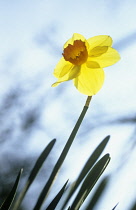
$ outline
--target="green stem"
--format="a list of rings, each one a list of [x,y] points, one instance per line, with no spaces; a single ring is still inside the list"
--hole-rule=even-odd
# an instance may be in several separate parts
[[[88,96],[86,102],[80,115],[75,126],[72,131],[70,136],[61,154],[55,166],[54,167],[52,172],[45,186],[42,191],[34,208],[34,210],[39,210],[44,200],[47,195],[52,184],[61,166],[64,161],[69,150],[72,144],[74,139],[81,124],[87,111],[92,97],[90,96]]]

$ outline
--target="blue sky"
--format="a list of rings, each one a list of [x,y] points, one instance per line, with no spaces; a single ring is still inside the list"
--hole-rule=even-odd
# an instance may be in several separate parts
[[[13,0],[0,1],[0,72],[1,76],[0,89],[1,98],[15,83],[22,81],[32,82],[38,76],[39,81],[43,84],[43,90],[48,91],[48,103],[50,104],[53,98],[56,99],[47,109],[41,120],[44,128],[45,122],[48,127],[52,126],[52,134],[51,138],[55,136],[61,138],[68,136],[71,128],[71,123],[70,119],[60,128],[56,127],[57,122],[63,123],[65,119],[62,114],[70,114],[76,120],[86,98],[85,96],[80,94],[73,86],[71,81],[56,88],[50,88],[51,84],[56,80],[52,75],[53,70],[61,55],[63,45],[75,32],[80,33],[87,38],[100,34],[109,35],[113,38],[115,48],[118,49],[121,56],[121,61],[114,65],[105,69],[106,79],[103,87],[97,95],[93,99],[87,118],[87,120],[96,115],[102,112],[113,118],[135,113],[136,101],[136,96],[135,92],[136,88],[136,35],[136,23],[135,25],[136,16],[135,12],[136,6],[135,0],[114,1],[110,0],[87,0],[81,1],[77,0],[73,1],[54,0],[25,0],[21,1]],[[92,135],[88,134],[88,138],[94,138],[93,145],[95,148],[96,144],[94,142],[104,137],[108,134],[111,134],[111,142],[107,149],[113,157],[113,166],[117,159],[124,142],[131,133],[134,127],[128,126],[126,127],[108,126],[99,130],[99,134],[96,134],[96,129]],[[31,142],[35,150],[38,144],[36,137],[40,135],[41,139],[46,135],[41,131],[33,134]],[[82,162],[86,159],[89,154],[88,145],[87,141],[82,147],[84,152]],[[76,142],[71,151],[70,156],[72,162],[72,152],[78,144],[79,148],[75,153],[79,152],[81,148],[80,143]],[[133,166],[134,153],[132,153],[132,158],[127,167]],[[112,203],[103,208],[106,210],[111,209]],[[64,135],[62,132],[62,128],[69,127]],[[128,183],[128,190],[131,184],[130,193],[133,191],[132,184]],[[57,101],[57,97],[62,90],[62,93]],[[114,190],[120,192],[116,185]],[[126,195],[120,199],[125,200]],[[114,199],[118,201],[118,195]],[[81,166],[77,166],[78,171]],[[72,101],[67,104],[66,101]],[[132,177],[133,182],[136,181]],[[39,147],[42,148],[42,143]],[[126,179],[123,180],[126,184]],[[118,209],[123,209],[123,206]]]

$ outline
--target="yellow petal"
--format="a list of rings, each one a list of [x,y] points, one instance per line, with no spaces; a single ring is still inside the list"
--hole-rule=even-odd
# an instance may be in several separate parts
[[[66,73],[63,77],[59,77],[57,82],[52,85],[52,87],[54,87],[58,85],[62,82],[74,79],[75,78],[80,74],[80,66],[76,66],[72,65],[67,74]]]
[[[87,61],[86,64],[87,67],[90,68],[100,68],[100,66],[97,62],[93,61]]]
[[[104,53],[97,57],[93,56],[88,57],[88,60],[86,61],[97,62],[100,66],[101,68],[109,66],[114,64],[118,61],[120,60],[120,56],[118,52],[114,49],[110,47],[108,47],[108,50]]]
[[[64,44],[64,48],[65,48],[69,45],[68,44],[74,45],[73,44],[75,40],[80,40],[84,42],[86,42],[86,41],[85,37],[80,34],[76,33],[74,33],[72,37],[73,38],[71,38]]]
[[[97,57],[107,52],[108,48],[108,46],[99,46],[95,47],[93,49],[89,50],[89,54],[88,52],[89,56]]]
[[[91,96],[96,94],[101,88],[103,84],[104,80],[104,73],[103,69],[99,68],[98,69],[94,68],[95,69],[88,68],[84,63],[81,68],[81,72],[79,76],[74,79],[74,84],[79,91],[80,92],[86,95]]]
[[[66,60],[62,57],[56,66],[54,71],[53,74],[56,78],[59,78],[63,76],[68,73],[68,72],[70,69],[72,65],[70,62],[66,61],[64,61]]]
[[[102,46],[112,46],[112,42],[113,42],[111,37],[106,35],[98,35],[100,36],[95,36],[91,38],[87,39],[87,41],[89,45],[89,50],[95,48],[93,47]]]
[[[55,87],[59,85],[61,82],[56,82],[52,84],[51,87]]]

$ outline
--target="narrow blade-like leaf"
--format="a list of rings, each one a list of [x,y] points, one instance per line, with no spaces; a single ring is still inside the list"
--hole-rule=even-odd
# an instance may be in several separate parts
[[[16,202],[14,206],[14,210],[17,210],[21,203],[24,197],[30,186],[34,180],[40,169],[46,159],[50,153],[51,149],[52,149],[56,141],[56,139],[53,139],[46,147],[41,154],[37,160],[31,172],[25,185],[22,191],[19,196],[19,197]]]
[[[133,206],[129,209],[131,210],[135,210],[136,208],[136,200],[134,204],[133,202]]]
[[[46,209],[47,210],[54,210],[55,209],[63,194],[65,190],[66,184],[67,186],[68,181],[67,181],[59,192],[52,201]]]
[[[23,169],[21,169],[17,177],[13,187],[11,191],[6,199],[3,203],[1,207],[0,206],[0,210],[9,210],[11,205],[12,205],[12,203],[15,197],[17,188],[20,178],[20,177],[22,173]]]
[[[86,198],[97,181],[107,166],[110,160],[109,154],[107,154],[101,158],[95,165],[89,173],[85,179],[75,199],[71,207],[71,209],[78,210]]]
[[[98,202],[99,198],[100,200],[101,195],[103,195],[103,193],[105,189],[105,188],[107,185],[108,181],[108,177],[105,177],[101,182],[97,188],[92,198],[91,197],[91,201],[90,201],[85,209],[86,210],[88,210],[93,209]]]
[[[110,138],[109,134],[108,136],[104,138],[102,142],[101,142],[90,156],[88,160],[81,171],[77,179],[71,186],[71,188],[67,197],[65,200],[65,201],[61,209],[62,210],[63,210],[69,200],[75,191],[78,187],[79,185],[85,177],[88,172],[92,167],[98,159],[102,153],[106,146]]]
[[[41,167],[44,162],[48,156],[54,145],[56,141],[56,139],[53,139],[47,146],[41,154],[35,164],[28,179],[28,185],[29,187],[31,183],[32,183]]]
[[[115,209],[118,205],[118,203],[117,203],[112,210],[116,210]]]

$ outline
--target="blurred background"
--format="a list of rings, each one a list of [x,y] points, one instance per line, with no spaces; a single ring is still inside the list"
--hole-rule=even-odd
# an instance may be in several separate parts
[[[86,96],[79,93],[73,85],[72,81],[66,82],[55,88],[51,88],[51,84],[56,81],[52,74],[55,66],[61,57],[63,45],[74,33],[79,33],[83,35],[87,38],[97,35],[110,35],[114,42],[113,47],[118,50],[121,56],[121,60],[116,64],[105,69],[106,76],[104,85],[97,95],[93,97],[90,107],[82,125],[63,166],[58,177],[57,182],[51,192],[59,189],[67,179],[74,181],[88,157],[105,136],[111,135],[111,139],[105,151],[111,154],[111,161],[102,177],[109,176],[110,178],[105,192],[97,206],[95,206],[94,210],[110,210],[119,202],[117,210],[130,210],[135,201],[136,189],[136,141],[135,137],[136,131],[136,92],[136,12],[136,4],[135,0],[126,0],[122,1],[114,0],[83,0],[85,1],[73,0],[66,1],[60,0],[25,0],[21,1],[13,0],[0,1],[0,170],[0,204],[2,202],[12,186],[16,176],[20,168],[24,168],[23,176],[20,184],[19,191],[26,179],[36,160],[45,147],[53,138],[58,139],[48,160],[43,167],[23,202],[20,210],[32,209],[40,192],[71,132],[86,100]]]

